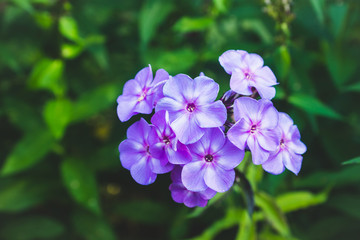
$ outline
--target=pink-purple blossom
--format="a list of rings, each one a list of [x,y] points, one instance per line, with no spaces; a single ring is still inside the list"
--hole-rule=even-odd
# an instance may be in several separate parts
[[[162,88],[166,80],[169,79],[169,74],[163,69],[159,69],[156,73],[154,80],[152,70],[150,64],[149,67],[145,67],[136,74],[135,78],[126,82],[123,90],[123,94],[118,97],[117,101],[118,105],[117,108],[117,112],[119,119],[123,122],[128,120],[134,115],[139,114],[137,113],[149,114],[152,112],[154,107],[159,99],[163,97]]]
[[[231,89],[239,94],[248,96],[253,94],[255,90],[258,92],[261,98],[268,99],[272,99],[275,95],[275,90],[274,85],[277,85],[277,81],[275,76],[269,67],[264,66],[264,61],[259,55],[241,50],[228,50],[222,54],[219,58],[220,63],[227,73],[231,75],[230,84]]]
[[[300,171],[302,162],[302,158],[301,154],[303,154],[307,151],[305,144],[301,142],[300,137],[300,133],[297,127],[289,115],[285,113],[279,112],[279,121],[278,128],[281,133],[281,137],[280,142],[276,150],[270,154],[269,158],[262,166],[266,171],[275,174],[279,174],[284,171],[285,167],[297,175]]]
[[[183,184],[188,190],[197,192],[206,190],[208,187],[218,192],[224,192],[230,189],[234,182],[235,176],[234,168],[241,163],[244,156],[244,150],[241,150],[234,146],[225,136],[223,132],[220,128],[212,128],[210,129],[206,129],[205,133],[201,139],[195,143],[188,145],[190,151],[193,157],[192,161],[184,166],[181,175]]]
[[[136,122],[128,128],[127,133],[127,139],[121,142],[119,146],[120,158],[121,163],[124,168],[130,170],[131,175],[138,184],[147,185],[152,183],[155,181],[157,174],[167,173],[173,169],[173,165],[168,162],[167,158],[163,158],[159,159],[152,156],[149,151],[151,138],[154,134],[155,128],[151,126],[142,118]]]
[[[188,76],[184,74],[178,74],[167,81],[163,88],[164,98],[160,99],[156,106],[156,111],[165,110],[169,112],[170,125],[180,142],[184,144],[190,144],[199,140],[204,134],[206,128],[220,127],[224,124],[227,116],[225,105],[220,100],[215,101],[219,91],[219,85],[211,79],[205,76],[199,76],[193,80]]]
[[[263,99],[257,100],[247,97],[242,97],[235,100],[234,107],[234,117],[236,122],[229,130],[227,134],[230,141],[241,150],[250,149],[253,163],[257,165],[265,162],[269,158],[270,152],[275,151],[280,142],[280,133],[277,128],[279,119],[278,112],[270,101]]]

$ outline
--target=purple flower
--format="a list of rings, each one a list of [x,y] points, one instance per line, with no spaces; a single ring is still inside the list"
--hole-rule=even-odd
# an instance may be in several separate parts
[[[251,150],[253,163],[257,165],[265,162],[269,157],[271,151],[275,151],[280,142],[280,132],[276,129],[279,119],[278,112],[270,101],[265,99],[257,100],[247,97],[242,97],[235,100],[234,107],[234,115],[236,122],[229,130],[227,134],[230,141],[241,150],[245,150],[246,146]]]
[[[145,185],[151,184],[155,181],[157,174],[165,173],[170,171],[173,169],[173,165],[169,163],[166,158],[162,159],[158,159],[152,156],[149,151],[150,141],[154,141],[150,137],[154,135],[153,131],[155,131],[154,127],[149,125],[142,117],[138,122],[136,122],[128,128],[127,133],[127,139],[120,143],[119,148],[120,156],[120,160],[123,167],[129,170],[134,180],[140,184]]]
[[[191,208],[196,206],[205,207],[208,201],[208,199],[212,198],[216,193],[217,192],[213,190],[209,188],[208,188],[203,191],[199,192],[194,192],[187,189],[185,187],[182,183],[181,179],[181,175],[182,167],[178,165],[175,167],[171,173],[171,178],[173,182],[169,187],[170,192],[171,190],[171,195],[174,201],[178,203],[184,203],[184,205]]]
[[[205,128],[221,127],[224,124],[227,116],[226,109],[222,102],[220,100],[215,102],[219,89],[219,85],[209,78],[204,76],[199,76],[193,80],[188,76],[184,74],[178,74],[167,81],[164,86],[163,91],[165,97],[160,100],[156,106],[156,111],[165,110],[169,112],[170,125],[180,142],[187,144],[193,143],[199,140],[205,133]]]
[[[280,143],[275,151],[271,153],[269,158],[262,166],[265,170],[271,173],[275,174],[279,174],[283,172],[285,167],[297,175],[300,170],[302,162],[302,158],[301,154],[304,154],[306,151],[306,147],[300,140],[300,133],[296,125],[294,125],[293,121],[290,116],[285,113],[279,113],[279,123],[278,127],[281,133],[281,138]]]
[[[235,179],[235,173],[234,169],[242,160],[244,156],[244,151],[237,148],[230,142],[226,138],[223,132],[218,128],[206,129],[206,131],[202,138],[197,142],[188,146],[193,158],[192,162],[185,165],[182,172],[182,181],[184,185],[188,190],[197,192],[207,190],[205,189],[210,188],[218,192],[224,192],[230,189]]]
[[[167,158],[170,163],[175,164],[185,164],[191,161],[191,157],[190,153],[188,149],[185,145],[178,141],[175,135],[170,126],[169,119],[169,115],[167,111],[162,110],[154,114],[151,120],[152,123],[155,127],[156,131],[153,131],[154,136],[151,138],[150,145],[150,153],[155,157],[159,159]]]
[[[236,92],[243,95],[249,95],[253,94],[253,90],[256,89],[260,96],[265,99],[272,99],[275,95],[275,89],[273,86],[277,84],[277,81],[275,76],[269,67],[262,65],[264,64],[263,60],[259,55],[251,53],[250,54],[245,51],[241,50],[228,50],[222,54],[219,58],[219,62],[228,74],[231,74],[230,85],[231,89]]]
[[[138,72],[134,79],[128,81],[124,84],[123,94],[119,96],[117,100],[118,104],[117,108],[117,112],[119,119],[123,122],[128,120],[134,115],[139,113],[150,114],[152,111],[154,106],[159,99],[163,96],[162,91],[162,87],[166,80],[169,79],[169,75],[164,69],[159,69],[156,73],[154,80],[150,64],[149,67],[147,67]]]

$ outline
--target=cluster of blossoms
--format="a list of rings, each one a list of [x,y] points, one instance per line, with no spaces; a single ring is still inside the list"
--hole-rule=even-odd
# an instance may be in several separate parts
[[[134,79],[128,81],[124,86],[123,94],[117,98],[118,105],[117,110],[119,119],[123,122],[128,120],[137,113],[150,114],[155,109],[150,124],[143,119],[133,124],[127,131],[127,139],[119,144],[120,159],[123,167],[129,170],[134,180],[140,184],[147,185],[154,182],[158,174],[171,172],[172,183],[169,188],[174,201],[190,207],[206,205],[208,200],[218,192],[224,192],[230,189],[235,179],[235,169],[242,161],[245,151],[251,151],[253,163],[257,165],[261,164],[264,170],[273,174],[279,174],[284,171],[285,167],[297,175],[300,170],[302,161],[301,154],[305,153],[306,147],[300,140],[300,134],[297,127],[286,113],[278,112],[270,100],[276,95],[274,85],[278,84],[275,76],[268,66],[264,66],[263,60],[259,55],[240,50],[228,50],[219,57],[220,64],[230,76],[230,90],[223,95],[220,100],[216,101],[220,86],[213,80],[202,73],[194,79],[182,73],[172,77],[163,69],[158,70],[154,79],[151,66],[145,68],[138,72]]]

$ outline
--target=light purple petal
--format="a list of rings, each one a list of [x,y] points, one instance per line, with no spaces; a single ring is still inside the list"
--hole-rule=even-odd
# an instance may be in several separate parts
[[[200,195],[199,193],[193,192],[188,192],[184,199],[184,205],[190,208],[197,206],[201,207],[205,207],[207,203],[207,200],[203,199]]]
[[[263,164],[264,162],[268,160],[269,156],[269,152],[265,150],[262,148],[261,147],[258,142],[253,135],[250,135],[247,141],[247,143],[252,155],[252,160],[255,165]]]
[[[181,102],[179,102],[171,98],[165,97],[161,99],[160,99],[156,106],[156,112],[163,110],[167,110],[170,114],[171,116],[171,113],[180,111],[181,110],[185,110],[186,105]]]
[[[138,101],[137,105],[135,107],[134,111],[138,113],[149,114],[153,111],[153,98],[152,96],[148,96],[146,97],[142,101]]]
[[[169,97],[174,99],[179,102],[184,102],[186,98],[187,99],[191,99],[193,98],[194,86],[194,81],[188,76],[184,74],[179,74],[171,78],[170,76],[170,78],[165,84],[163,88],[163,92],[166,97]]]
[[[245,150],[247,140],[250,134],[249,131],[249,127],[245,120],[244,119],[240,119],[242,120],[238,121],[228,130],[227,135],[227,136],[231,143],[232,143],[237,147],[242,150]]]
[[[272,86],[277,84],[277,80],[274,74],[268,66],[265,66],[260,69],[259,69],[255,72],[255,76],[254,77],[256,80],[258,82],[265,86]]]
[[[280,143],[280,137],[281,135],[279,130],[278,129],[274,129],[272,130],[261,130],[256,136],[258,142],[262,148],[268,151],[275,151],[279,145]]]
[[[179,142],[177,145],[178,146],[177,151],[171,148],[170,147],[166,149],[167,157],[169,162],[173,164],[185,164],[191,162],[192,158],[189,151],[185,145]]]
[[[207,188],[206,190],[199,192],[199,193],[203,199],[209,200],[210,199],[215,196],[217,192],[214,190],[210,188]]]
[[[149,64],[149,67],[146,67],[141,70],[136,74],[135,79],[140,85],[142,89],[143,89],[148,86],[150,86],[151,83],[153,79],[153,76],[151,67]]]
[[[262,67],[264,63],[263,59],[259,55],[254,53],[250,53],[245,56],[244,60],[247,64],[251,72],[254,73],[260,68]]]
[[[140,85],[139,82],[133,79],[132,80],[128,80],[125,84],[123,90],[123,96],[127,95],[138,96],[142,93],[143,89]]]
[[[290,152],[289,157],[283,159],[284,163],[286,168],[293,172],[293,173],[297,175],[299,172],[301,168],[302,162],[303,157],[300,155],[295,154],[291,153]]]
[[[137,183],[144,185],[148,185],[152,183],[156,180],[156,177],[157,175],[151,171],[150,161],[151,160],[146,157],[143,158],[131,167],[130,171],[131,175]]]
[[[266,162],[262,164],[263,169],[268,172],[276,175],[281,173],[285,170],[283,161],[284,157],[284,154],[287,154],[283,151],[281,151],[276,154],[270,157]]]
[[[152,86],[156,86],[159,83],[165,81],[169,79],[169,75],[168,72],[163,69],[158,69],[156,72],[156,74],[154,79],[152,83]]]
[[[156,126],[158,130],[162,133],[163,133],[167,125],[165,118],[166,112],[165,110],[162,110],[157,112],[152,116],[151,121],[151,123]]]
[[[152,156],[150,164],[151,168],[151,171],[157,174],[161,174],[169,172],[173,169],[174,165],[170,163],[167,162],[167,160],[168,159],[166,159],[160,160],[153,157]],[[164,160],[168,163],[166,163],[165,165],[161,162]]]
[[[209,152],[204,152],[205,154],[210,153],[215,153],[222,149],[225,143],[225,139],[226,140],[224,132],[219,128],[210,128],[212,129],[207,129],[205,134],[203,138],[200,140],[203,145]]]
[[[215,165],[216,164],[209,164],[207,168],[206,169],[204,179],[207,186],[212,189],[218,192],[224,192],[230,189],[230,188],[233,184],[235,179],[235,171],[233,170],[225,170],[220,167]]]
[[[274,106],[273,106],[272,102],[266,99],[261,99],[258,101],[260,105],[259,111],[257,117],[257,121],[261,121],[261,129],[273,129],[277,127],[278,126],[279,118],[278,112]]]
[[[214,101],[215,101],[219,91],[219,85],[213,80],[205,76],[199,76],[194,79],[194,93],[193,97],[196,98],[196,104],[199,105],[210,103]]]
[[[171,190],[171,195],[173,200],[178,203],[183,203],[184,201],[184,199],[188,192],[185,188],[181,183],[172,183],[169,187],[170,192]]]
[[[182,168],[180,165],[175,165],[172,171],[171,172],[170,176],[172,181],[175,183],[180,182],[182,184],[181,176]],[[184,187],[183,187],[184,189],[186,188]]]
[[[164,148],[164,144],[160,142],[159,142],[155,144],[150,144],[149,149],[149,151],[154,158],[161,159],[165,158],[166,160],[166,154]]]
[[[194,162],[191,162],[187,164],[183,167],[182,174],[181,173],[182,181],[183,183],[186,188],[192,191],[202,191],[206,189],[207,187],[204,180],[205,168],[203,161],[198,161]]]
[[[287,144],[289,148],[293,151],[298,154],[303,154],[305,153],[307,149],[305,144],[300,141],[300,133],[296,125],[293,125],[290,129],[290,134],[292,135],[291,142],[290,140]]]
[[[117,114],[120,120],[120,121],[124,122],[130,119],[133,115],[138,114],[135,112],[135,108],[138,102],[137,103],[137,98],[136,96],[132,96],[120,95],[117,100],[118,104],[117,109]]]
[[[239,68],[239,64],[243,61],[245,55],[247,55],[247,52],[242,50],[229,50],[225,52],[219,57],[219,61],[221,65],[225,70],[228,74],[232,74],[234,70]]]
[[[242,160],[243,160],[244,156],[244,150],[241,150],[233,145],[229,140],[227,140],[224,146],[221,150],[216,153],[216,164],[221,166],[223,169],[228,170],[232,169],[239,165]]]
[[[262,99],[268,99],[270,100],[275,97],[276,93],[276,91],[274,87],[269,86],[265,86],[261,84],[257,83],[254,86],[257,90],[259,94]]]
[[[237,121],[241,118],[244,118],[253,120],[257,119],[257,116],[260,109],[260,105],[258,101],[252,98],[246,97],[243,97],[236,99],[234,103],[234,116],[236,121]]]
[[[197,124],[193,115],[188,113],[186,113],[181,115],[181,116],[171,123],[171,127],[175,133],[179,141],[184,144],[188,144],[193,143],[199,140],[204,134],[204,130],[200,128]]]
[[[146,150],[143,145],[139,143],[129,139],[125,139],[127,140],[122,141],[119,146],[120,158],[121,163],[124,168],[129,170],[133,164],[137,163],[142,158],[145,156],[145,152]]]
[[[142,117],[141,119],[130,126],[127,131],[127,135],[128,139],[131,139],[140,143],[145,144],[146,141],[147,143],[147,138],[152,128]]]
[[[282,130],[285,134],[286,133],[290,132],[290,128],[294,125],[294,123],[291,117],[287,114],[283,112],[279,112],[279,126]],[[300,139],[300,134],[299,137]]]
[[[244,73],[241,71],[234,71],[230,79],[230,86],[231,90],[243,95],[251,95],[252,93],[251,86],[249,85],[250,83],[250,81],[246,79]]]
[[[201,128],[211,128],[218,127],[222,126],[225,122],[227,117],[227,113],[226,108],[220,100],[216,101],[216,102],[204,105],[198,107],[198,111],[195,112],[196,121]]]

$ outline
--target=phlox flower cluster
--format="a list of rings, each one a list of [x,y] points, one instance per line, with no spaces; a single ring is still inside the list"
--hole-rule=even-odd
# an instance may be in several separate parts
[[[251,151],[252,162],[257,165],[261,164],[264,170],[273,174],[281,174],[286,168],[297,175],[301,168],[302,156],[306,151],[306,146],[301,142],[298,128],[288,114],[277,111],[271,100],[275,95],[274,86],[278,84],[275,76],[269,67],[265,66],[263,60],[259,55],[240,50],[228,50],[219,57],[220,64],[230,76],[230,89],[218,101],[219,86],[215,81],[202,73],[193,79],[186,74],[169,75],[164,69],[158,69],[154,78],[150,65],[139,71],[134,79],[128,81],[124,86],[123,94],[118,97],[117,115],[123,123],[138,113],[147,114],[153,113],[150,124],[142,118],[127,129],[127,139],[119,144],[120,160],[123,167],[129,170],[131,175],[137,183],[144,185],[152,184],[156,180],[157,174],[170,173],[172,182],[169,188],[174,202],[183,203],[188,207],[203,206],[218,192],[228,191],[235,182],[235,169],[243,159],[245,151]]]

